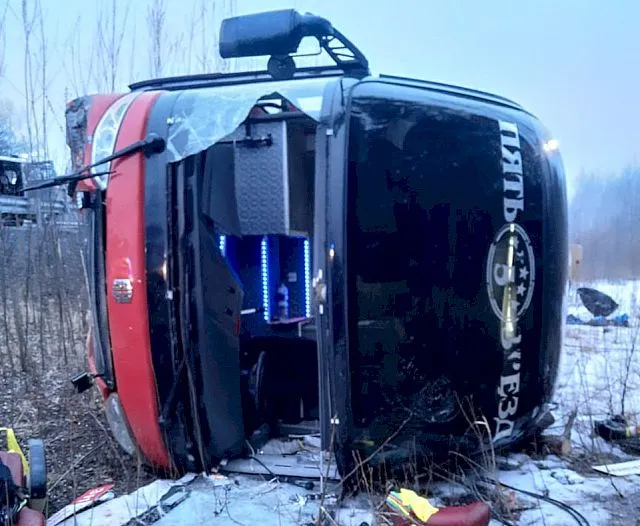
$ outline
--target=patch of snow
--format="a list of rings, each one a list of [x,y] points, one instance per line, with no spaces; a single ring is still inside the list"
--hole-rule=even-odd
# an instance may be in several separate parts
[[[187,484],[196,478],[194,474],[188,474],[178,480],[157,480],[141,488],[130,494],[121,496],[103,503],[95,507],[72,516],[61,522],[53,522],[51,518],[47,523],[48,526],[116,526],[123,525],[147,512],[159,502],[161,498],[173,488]]]
[[[540,469],[556,469],[563,468],[567,466],[567,462],[559,457],[555,455],[549,455],[543,459],[533,461],[536,466]]]

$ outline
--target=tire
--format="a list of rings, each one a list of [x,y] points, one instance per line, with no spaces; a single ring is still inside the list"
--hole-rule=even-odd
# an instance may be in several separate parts
[[[27,484],[27,488],[29,493],[29,507],[40,512],[44,512],[47,498],[47,478],[46,455],[44,443],[42,439],[31,439],[28,443],[29,466],[30,466]]]

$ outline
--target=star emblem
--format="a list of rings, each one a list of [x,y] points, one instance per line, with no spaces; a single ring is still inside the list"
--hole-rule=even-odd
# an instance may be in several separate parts
[[[517,288],[517,293],[519,296],[523,296],[527,290],[524,284],[519,284]]]
[[[528,268],[524,267],[519,270],[519,275],[520,279],[524,279],[526,280],[529,274]]]

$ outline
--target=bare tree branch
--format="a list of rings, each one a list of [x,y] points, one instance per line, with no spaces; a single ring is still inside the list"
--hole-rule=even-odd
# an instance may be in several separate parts
[[[47,67],[48,59],[47,55],[48,47],[48,43],[45,35],[44,22],[44,17],[40,0],[37,0],[37,10],[36,14],[38,21],[40,37],[40,48],[39,50],[41,63],[40,66],[41,76],[40,80],[41,92],[41,116],[42,130],[41,145],[39,151],[43,156],[43,160],[49,160],[47,106],[48,72]]]
[[[571,242],[582,244],[585,254],[581,270],[581,280],[611,279],[637,279],[640,274],[640,251],[635,241],[635,226],[640,218],[639,209],[636,204],[640,194],[640,164],[631,164],[619,174],[613,176],[581,174],[570,207],[570,215],[569,219]]]
[[[218,52],[218,30],[222,19],[235,15],[237,8],[237,0],[223,0],[213,3],[207,0],[199,0],[198,9],[194,10],[190,25],[193,32],[198,34],[198,41],[199,45],[195,52],[196,66],[197,71],[201,73],[222,72],[231,71],[235,66],[235,61],[222,60]]]
[[[81,16],[79,14],[71,30],[65,46],[67,50],[64,54],[63,62],[65,71],[73,96],[79,96],[88,92],[92,81],[94,77],[95,60],[90,59],[95,54],[96,42],[96,37],[88,40],[84,38]],[[89,46],[86,45],[90,42]]]
[[[99,5],[96,26],[97,45],[96,56],[98,66],[94,78],[97,89],[101,91],[116,91],[118,85],[122,47],[125,35],[127,33],[130,8],[132,3],[125,1],[123,11],[120,10],[120,0],[101,0]]]
[[[6,45],[6,31],[5,31],[7,16],[9,5],[8,0],[3,8],[0,12],[0,78],[2,78],[4,74],[4,60]]]
[[[135,19],[132,22],[131,32],[132,36],[130,42],[131,47],[130,52],[130,57],[136,57],[137,55],[136,51],[137,47],[137,23]],[[129,71],[128,75],[127,82],[131,81],[132,79],[136,79],[139,72],[139,66],[138,61],[134,59],[129,59]]]
[[[150,4],[148,7],[147,17],[149,64],[150,75],[157,78],[162,76],[164,63],[167,51],[164,44],[166,40],[165,22],[166,16],[166,0],[150,0]]]
[[[36,83],[34,77],[36,73],[36,68],[34,68],[32,48],[34,29],[36,22],[35,9],[31,13],[27,0],[22,0],[21,7],[22,25],[25,43],[24,48],[24,89],[25,97],[27,134],[29,153],[32,156],[36,150],[39,137],[38,121],[36,118],[36,99],[34,88]]]
[[[48,110],[46,98],[48,87],[48,72],[47,65],[50,51],[45,33],[44,18],[41,0],[21,0],[21,20],[24,39],[24,89],[26,128],[29,154],[33,160],[45,160],[48,155],[48,143],[47,139],[48,125]]]

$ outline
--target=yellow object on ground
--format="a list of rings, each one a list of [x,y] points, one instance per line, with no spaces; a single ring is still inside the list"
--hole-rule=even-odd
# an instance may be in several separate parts
[[[435,514],[440,510],[434,506],[425,498],[420,496],[411,490],[401,488],[400,492],[391,492],[387,499],[387,503],[393,508],[402,513],[405,517],[409,518],[411,513],[422,522],[425,523]]]
[[[4,432],[6,435],[7,448],[8,452],[13,453],[17,453],[20,457],[22,461],[24,473],[27,476],[29,472],[29,465],[27,460],[17,441],[15,434],[12,428],[0,428],[0,432]]]

